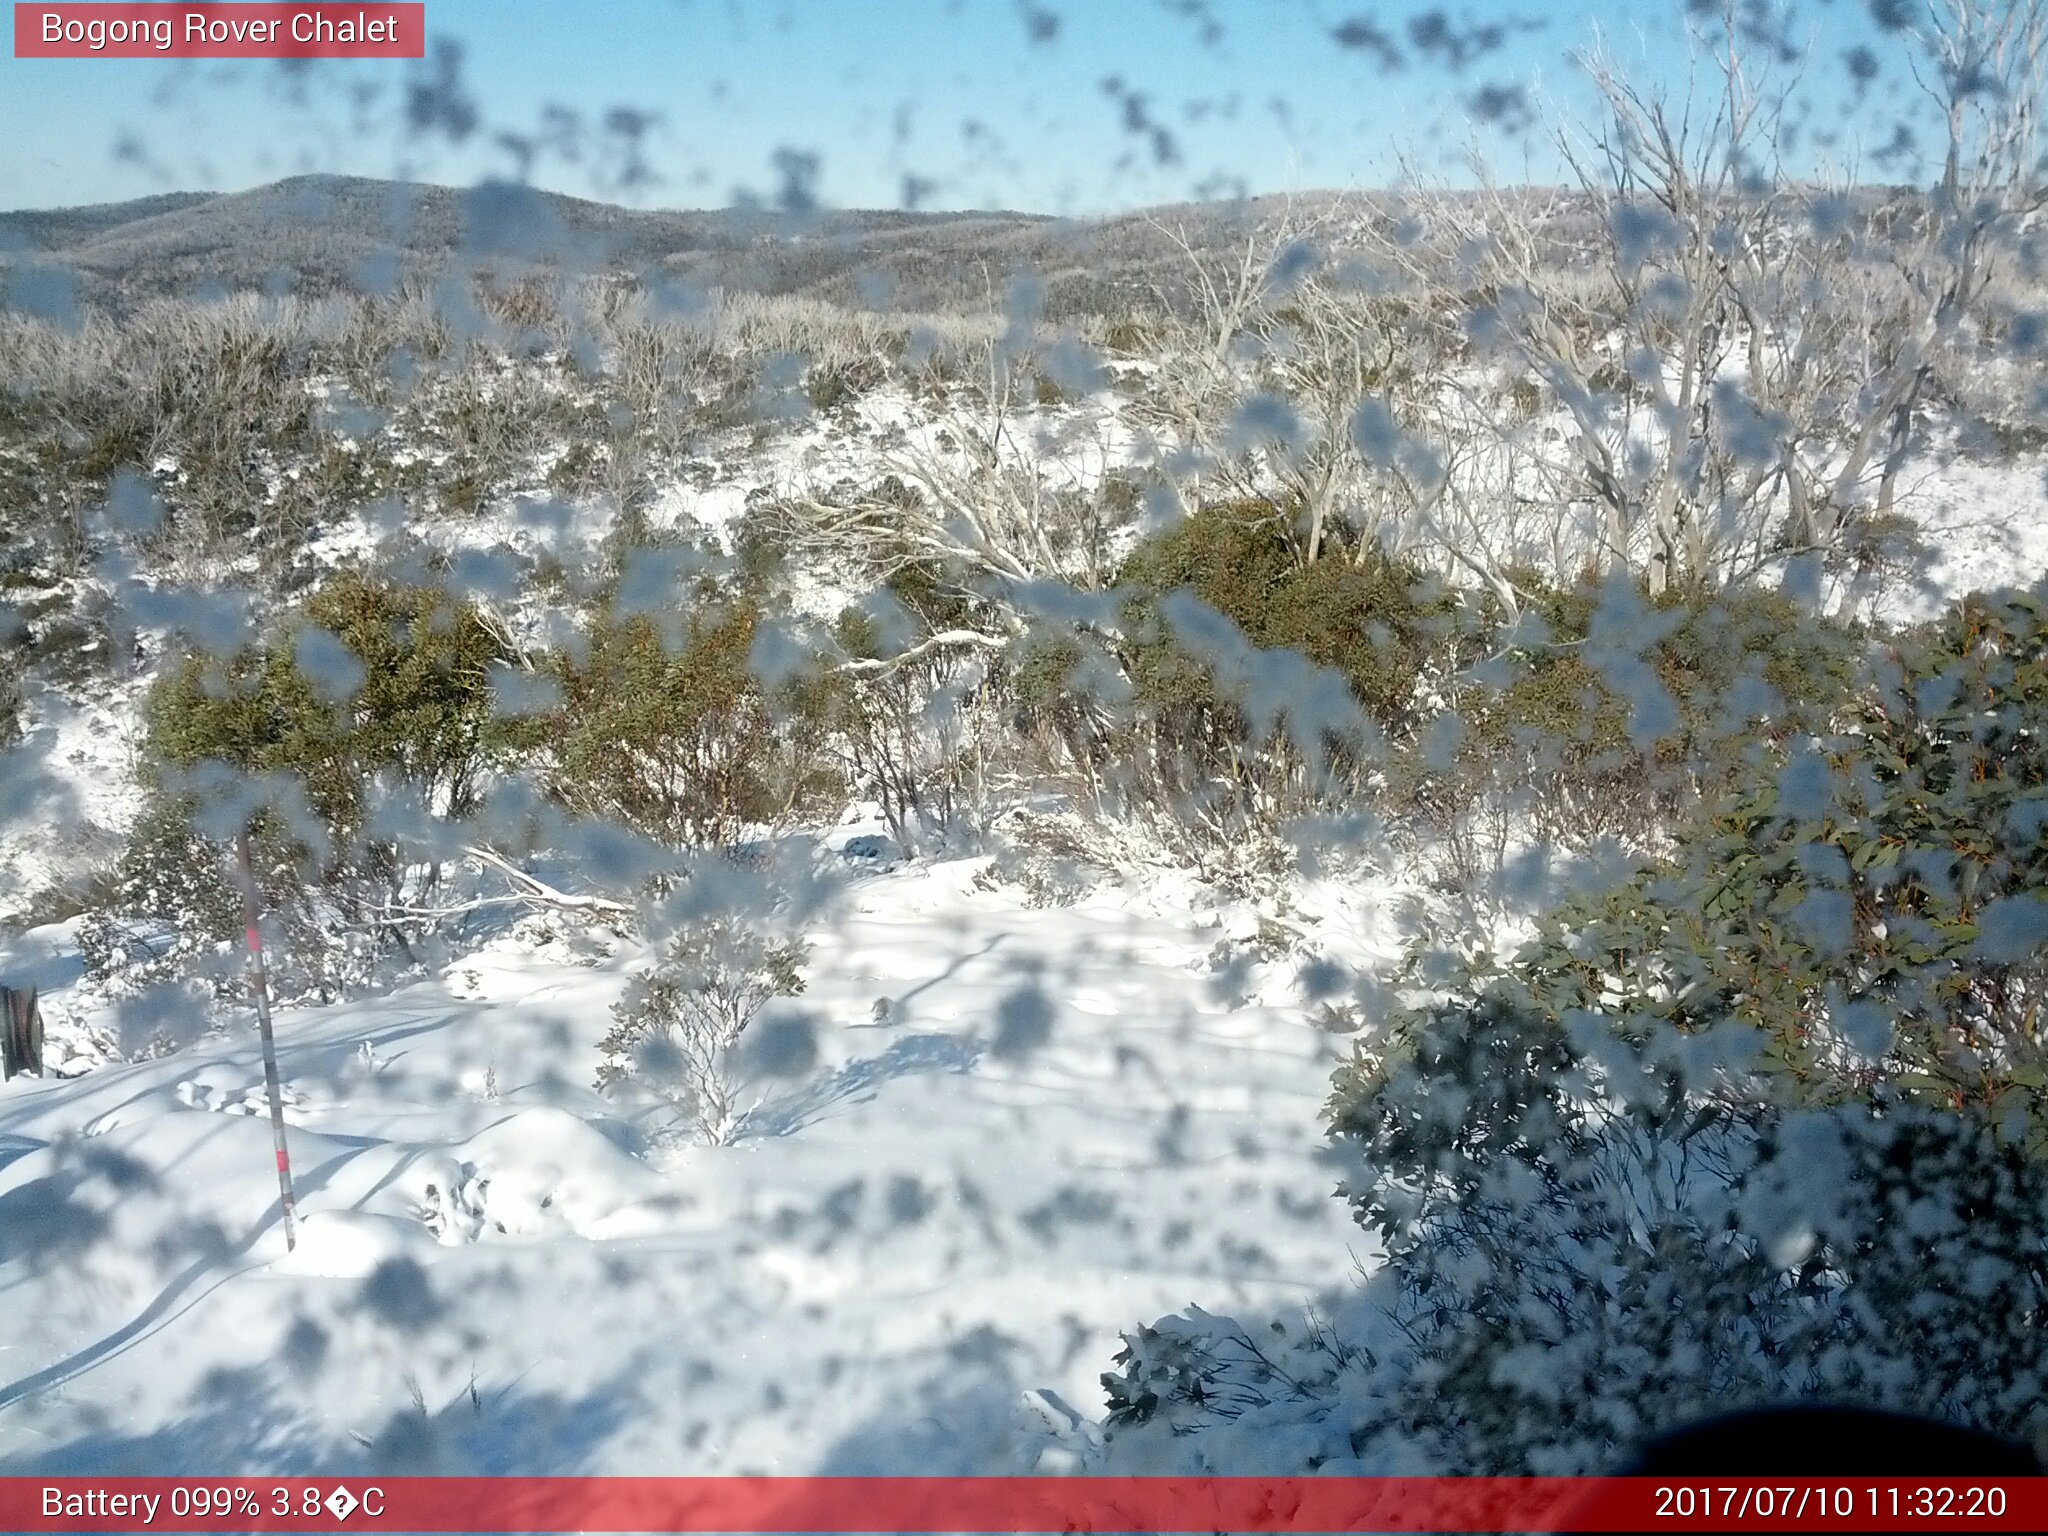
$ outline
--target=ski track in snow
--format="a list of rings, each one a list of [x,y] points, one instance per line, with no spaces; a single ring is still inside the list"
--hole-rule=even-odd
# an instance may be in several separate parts
[[[813,932],[806,993],[783,1004],[813,1020],[821,1058],[803,1077],[769,1083],[738,1143],[719,1149],[661,1137],[660,1116],[602,1098],[588,1085],[632,953],[584,965],[504,939],[424,982],[377,999],[279,1014],[279,1045],[302,1227],[297,1252],[284,1252],[253,1024],[162,1057],[44,1083],[17,1078],[0,1096],[0,1471],[423,1470],[727,1473],[1048,1471],[1073,1453],[1025,1403],[1040,1388],[1089,1410],[1124,1328],[1195,1301],[1219,1307],[1297,1304],[1346,1279],[1346,1253],[1367,1257],[1320,1154],[1315,1116],[1343,1042],[1304,1023],[1293,962],[1216,971],[1211,952],[1255,921],[1173,876],[1102,886],[1073,908],[1028,908],[1012,888],[976,889],[981,860],[905,866],[855,881],[842,918]],[[1352,955],[1393,952],[1391,898],[1364,884],[1303,889],[1318,937]],[[1027,994],[1050,1010],[1044,1041],[1006,1039],[997,1022],[1004,1002]]]

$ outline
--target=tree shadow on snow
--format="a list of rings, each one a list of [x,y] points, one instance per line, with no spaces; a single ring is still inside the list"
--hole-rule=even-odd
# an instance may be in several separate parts
[[[0,1385],[0,1411],[75,1379],[174,1324],[225,1284],[253,1266],[256,1245],[282,1221],[281,1207],[275,1200],[240,1239],[217,1227],[191,1243],[191,1257],[149,1302],[124,1323],[47,1367]],[[122,1188],[147,1189],[157,1174],[119,1153],[101,1150],[86,1139],[71,1148],[82,1164],[0,1195],[0,1227],[20,1240],[6,1257],[23,1259],[34,1269],[58,1267],[79,1257],[104,1234],[105,1219],[84,1197],[88,1175],[109,1174]],[[353,1148],[296,1175],[296,1191],[301,1200],[320,1191],[361,1150]]]
[[[19,1157],[40,1149],[47,1143],[38,1139],[0,1132],[0,1169]]]
[[[741,1137],[790,1135],[819,1119],[838,1104],[871,1100],[884,1082],[903,1077],[937,1073],[963,1074],[972,1070],[986,1049],[984,1041],[953,1035],[930,1033],[901,1037],[879,1055],[857,1059],[795,1091],[750,1111],[741,1128]]]
[[[936,1353],[932,1371],[915,1391],[882,1406],[866,1422],[839,1436],[812,1471],[821,1476],[863,1476],[910,1475],[948,1477],[1016,1474],[1031,1470],[1040,1445],[1048,1439],[1044,1426],[1027,1410],[1025,1387],[1016,1370],[1021,1347],[994,1329],[971,1329]]]
[[[0,1420],[0,1445],[40,1441],[35,1449],[0,1449],[0,1476],[253,1476],[571,1475],[588,1471],[604,1442],[628,1421],[634,1409],[634,1371],[625,1370],[578,1398],[509,1388],[459,1395],[437,1408],[412,1400],[359,1424],[341,1423],[320,1408],[324,1389],[318,1373],[269,1366],[209,1372],[165,1420],[145,1430],[112,1423],[105,1409],[68,1404]]]

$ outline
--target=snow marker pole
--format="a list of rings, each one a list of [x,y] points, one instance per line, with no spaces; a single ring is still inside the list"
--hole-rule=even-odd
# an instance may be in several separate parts
[[[267,977],[259,929],[257,885],[254,878],[248,831],[237,832],[236,849],[245,907],[245,937],[249,961],[250,986],[258,1018],[269,1114],[272,1128],[285,1236],[288,1252],[296,1247],[295,1201],[282,1113],[281,1092],[268,994]]]

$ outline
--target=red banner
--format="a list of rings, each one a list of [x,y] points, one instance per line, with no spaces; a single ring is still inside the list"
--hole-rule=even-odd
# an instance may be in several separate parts
[[[14,51],[16,58],[423,58],[425,51],[425,5],[421,3],[334,3],[316,0],[305,4],[255,3],[96,3],[14,4]]]
[[[2041,1531],[2048,1528],[2048,1478],[1548,1478],[757,1478],[244,1478],[0,1478],[0,1528],[13,1532],[264,1531],[869,1533],[1006,1532],[1176,1533],[1233,1532],[1874,1531],[1937,1526],[1951,1530]]]

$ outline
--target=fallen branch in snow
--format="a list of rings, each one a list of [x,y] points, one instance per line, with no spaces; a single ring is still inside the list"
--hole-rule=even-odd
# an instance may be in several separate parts
[[[917,644],[891,657],[853,660],[841,663],[839,671],[877,677],[888,676],[904,666],[940,649],[964,647],[996,651],[1004,649],[1008,642],[1004,637],[971,630],[953,629],[934,634]]]
[[[542,903],[527,894],[509,894],[500,896],[482,897],[433,907],[387,903],[380,908],[374,920],[379,927],[398,927],[422,921],[438,921],[466,915],[473,912],[505,906],[530,906]]]
[[[464,855],[504,875],[518,890],[515,896],[500,900],[516,900],[568,910],[587,910],[628,916],[635,910],[627,905],[607,898],[563,892],[488,850],[474,845],[466,845],[463,850]]]

